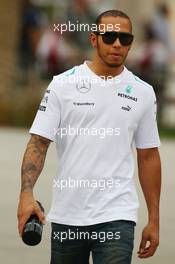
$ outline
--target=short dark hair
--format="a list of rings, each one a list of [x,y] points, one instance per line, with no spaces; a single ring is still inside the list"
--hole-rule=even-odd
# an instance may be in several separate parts
[[[129,20],[129,21],[131,25],[131,33],[132,31],[132,23],[130,18],[127,14],[122,11],[114,9],[112,10],[108,10],[102,13],[96,18],[95,23],[98,27],[101,22],[101,19],[104,17],[121,17]]]

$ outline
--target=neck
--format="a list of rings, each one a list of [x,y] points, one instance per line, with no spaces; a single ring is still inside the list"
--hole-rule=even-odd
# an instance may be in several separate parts
[[[92,61],[92,63],[88,63],[89,68],[96,74],[100,76],[105,76],[107,78],[110,76],[114,77],[118,75],[123,71],[124,67],[124,65],[123,64],[115,67],[111,67],[104,63],[99,56],[95,55]]]

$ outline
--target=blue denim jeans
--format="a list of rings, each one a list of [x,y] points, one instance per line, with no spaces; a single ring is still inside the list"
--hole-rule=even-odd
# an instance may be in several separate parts
[[[92,252],[93,264],[131,264],[132,255],[134,240],[134,236],[135,222],[131,221],[121,220],[114,221],[87,226],[72,226],[60,224],[52,223],[51,244],[51,260],[50,264],[89,264],[89,260],[90,252]]]

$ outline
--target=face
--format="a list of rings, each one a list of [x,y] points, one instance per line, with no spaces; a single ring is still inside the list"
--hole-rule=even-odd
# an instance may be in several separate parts
[[[119,38],[116,39],[113,44],[108,44],[104,43],[101,33],[100,35],[96,35],[95,33],[91,33],[90,38],[91,38],[91,42],[97,53],[97,56],[99,56],[103,63],[110,67],[117,67],[122,66],[127,56],[128,52],[131,47],[132,44],[125,46],[121,44]],[[125,18],[119,17],[103,17],[101,20],[101,24],[106,25],[99,28],[103,29],[98,31],[115,31],[120,32],[131,33],[131,25],[129,20]]]

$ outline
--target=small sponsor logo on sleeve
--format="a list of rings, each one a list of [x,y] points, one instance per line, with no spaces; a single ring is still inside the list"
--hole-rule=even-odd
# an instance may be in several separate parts
[[[48,101],[48,96],[44,96],[41,102],[43,103],[47,103]]]
[[[46,106],[40,105],[39,108],[39,110],[45,112],[46,110]]]

